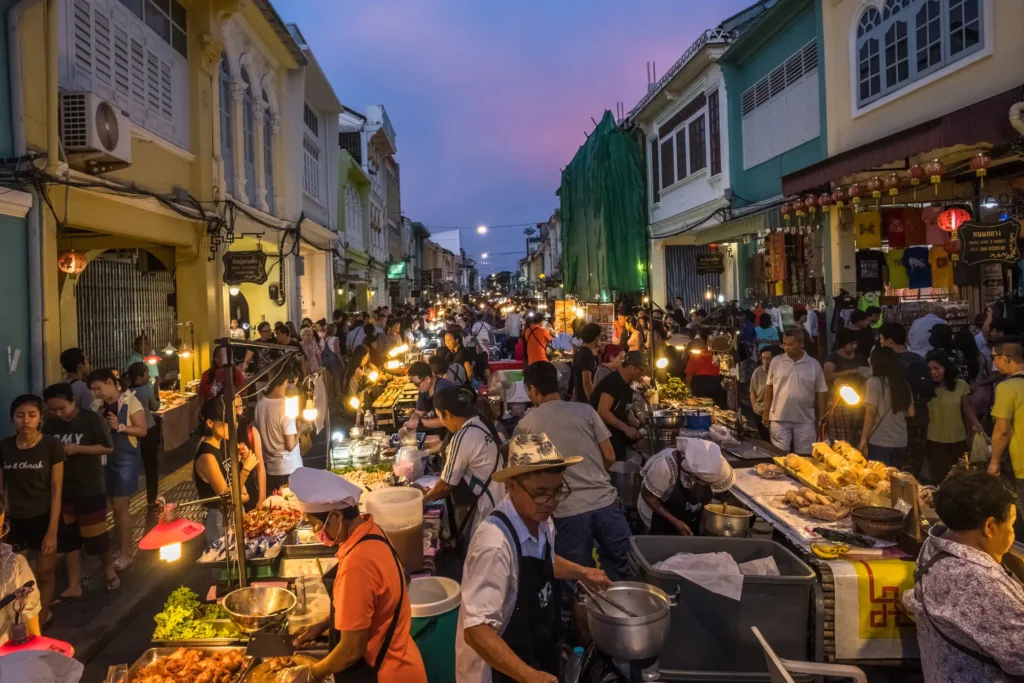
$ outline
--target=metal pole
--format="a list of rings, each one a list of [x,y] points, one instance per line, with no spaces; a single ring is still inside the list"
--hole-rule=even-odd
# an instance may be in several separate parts
[[[237,430],[234,405],[235,394],[234,379],[234,365],[232,356],[233,350],[229,343],[226,350],[229,355],[229,361],[224,373],[223,395],[227,403],[227,408],[228,439],[226,448],[231,465],[232,522],[234,530],[237,562],[239,575],[239,588],[245,588],[247,583],[245,555],[245,541],[243,519],[241,468],[237,448]]]

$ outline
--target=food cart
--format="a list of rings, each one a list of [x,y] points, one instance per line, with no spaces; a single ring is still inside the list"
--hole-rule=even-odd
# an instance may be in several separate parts
[[[393,379],[383,389],[373,402],[372,407],[377,429],[390,433],[395,432],[408,418],[410,410],[414,408],[418,397],[418,388],[408,380],[407,376],[399,376]]]

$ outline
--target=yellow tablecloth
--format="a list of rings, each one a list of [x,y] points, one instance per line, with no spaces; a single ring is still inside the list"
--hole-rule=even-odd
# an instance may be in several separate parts
[[[916,626],[904,607],[902,601],[903,592],[912,588],[915,562],[906,560],[853,560],[832,560],[826,563],[833,574],[835,585],[835,636],[836,658],[842,660],[901,659],[918,657]]]

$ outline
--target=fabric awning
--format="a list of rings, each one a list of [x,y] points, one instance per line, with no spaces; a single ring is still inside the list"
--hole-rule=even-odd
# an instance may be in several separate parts
[[[840,178],[856,173],[867,171],[933,150],[961,145],[987,144],[1000,145],[1018,138],[1020,134],[1009,124],[1009,108],[1020,99],[1018,87],[950,113],[839,154],[783,177],[782,191],[785,196],[801,194],[815,188],[823,187]]]

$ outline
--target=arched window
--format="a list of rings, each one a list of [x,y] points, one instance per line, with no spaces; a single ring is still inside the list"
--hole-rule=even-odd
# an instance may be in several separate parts
[[[273,167],[273,145],[272,114],[270,109],[269,98],[266,90],[262,90],[262,97],[264,104],[263,140],[264,162],[265,179],[264,183],[266,191],[266,201],[271,214],[275,213],[274,194]]]
[[[255,203],[255,151],[254,128],[254,104],[252,87],[248,72],[243,68],[240,74],[246,87],[243,97],[243,133],[245,176],[245,193],[250,204]]]
[[[855,44],[855,78],[858,106],[864,106],[907,85],[941,70],[984,46],[982,12],[985,0],[875,0],[863,10],[858,20]]]
[[[234,194],[234,181],[232,125],[232,106],[231,77],[226,56],[222,56],[219,72],[221,156],[223,162],[225,191],[229,194]]]

